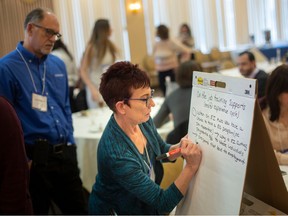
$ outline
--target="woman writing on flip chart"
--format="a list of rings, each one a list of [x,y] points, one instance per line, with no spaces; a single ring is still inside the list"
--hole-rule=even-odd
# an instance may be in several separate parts
[[[100,92],[104,100],[113,113],[104,131],[99,143],[97,155],[98,167],[98,173],[96,177],[96,181],[93,187],[89,202],[89,213],[92,214],[141,214],[166,214],[173,210],[183,197],[187,190],[190,182],[197,171],[200,164],[202,154],[199,147],[186,137],[182,138],[179,144],[173,146],[164,142],[157,131],[150,116],[151,109],[155,106],[153,99],[153,91],[150,87],[150,80],[146,73],[130,62],[117,62],[108,68],[108,70],[102,75],[100,87]],[[154,171],[157,165],[156,157],[169,151],[181,147],[181,151],[167,159],[174,160],[181,155],[185,158],[186,163],[179,177],[165,190],[161,189],[159,185],[155,182],[155,175]]]

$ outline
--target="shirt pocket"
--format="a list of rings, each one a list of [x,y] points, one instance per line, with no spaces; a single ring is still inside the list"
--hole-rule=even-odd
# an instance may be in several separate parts
[[[50,86],[51,92],[53,92],[52,96],[56,98],[58,98],[58,102],[65,104],[66,100],[67,86],[67,78],[65,74],[65,73],[58,72],[51,75],[52,77],[51,76],[52,83],[51,81]]]

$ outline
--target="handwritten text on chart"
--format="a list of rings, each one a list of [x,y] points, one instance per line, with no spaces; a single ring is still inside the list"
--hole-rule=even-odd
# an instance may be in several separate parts
[[[197,137],[198,142],[200,142],[216,149],[220,152],[231,157],[234,161],[243,165],[246,163],[245,156],[248,146],[247,141],[243,141],[243,138],[247,132],[244,127],[238,124],[240,118],[244,116],[246,111],[247,106],[245,102],[240,102],[232,98],[233,97],[222,96],[219,93],[203,91],[197,89],[196,96],[198,98],[197,101],[203,101],[203,105],[202,108],[197,109],[197,104],[192,107],[192,114],[195,122],[195,127],[193,133],[195,137]]]

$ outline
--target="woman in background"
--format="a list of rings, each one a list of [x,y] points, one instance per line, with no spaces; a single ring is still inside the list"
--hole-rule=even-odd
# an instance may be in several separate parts
[[[166,97],[160,109],[156,115],[153,120],[157,128],[161,127],[166,121],[171,113],[174,124],[174,130],[169,133],[167,137],[167,142],[173,144],[179,141],[182,137],[186,135],[188,131],[188,126],[190,110],[190,106],[192,89],[192,83],[193,71],[202,71],[200,66],[197,62],[193,61],[187,61],[182,63],[177,70],[176,75],[176,81],[179,87]]]
[[[103,100],[99,92],[99,88],[100,80],[102,73],[106,70],[108,66],[112,64],[116,59],[117,50],[116,47],[109,38],[112,32],[110,26],[108,19],[98,19],[95,23],[93,31],[83,56],[80,72],[81,77],[86,86],[88,108],[95,108],[103,105]]]
[[[162,90],[164,97],[166,93],[166,87],[165,83],[166,77],[169,77],[172,82],[175,81],[175,70],[178,66],[178,60],[177,55],[181,54],[182,55],[183,54],[188,56],[188,54],[190,50],[181,44],[176,42],[169,39],[169,29],[164,25],[159,25],[157,28],[156,34],[157,36],[160,40],[155,43],[153,49],[153,54],[155,63],[155,67],[158,73],[158,78],[160,89]]]
[[[191,31],[188,25],[189,24],[183,23],[180,27],[179,31],[179,35],[178,37],[181,42],[186,46],[190,48],[194,48],[194,39],[192,35]]]
[[[280,165],[288,165],[288,65],[284,64],[275,69],[268,78],[268,81],[266,91],[266,108],[262,111],[264,119],[276,156],[277,160]]]

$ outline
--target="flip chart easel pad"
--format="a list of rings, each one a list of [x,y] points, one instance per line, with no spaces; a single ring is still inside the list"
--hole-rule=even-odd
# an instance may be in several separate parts
[[[190,110],[190,114],[188,135],[192,140],[200,145],[202,150],[202,161],[196,176],[195,180],[191,182],[190,187],[182,203],[177,207],[176,214],[230,214],[239,214],[244,184],[248,158],[255,102],[256,80],[250,79],[230,77],[216,74],[212,74],[201,72],[194,72],[192,96]],[[225,84],[225,88],[216,87],[218,81]]]

